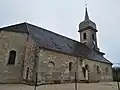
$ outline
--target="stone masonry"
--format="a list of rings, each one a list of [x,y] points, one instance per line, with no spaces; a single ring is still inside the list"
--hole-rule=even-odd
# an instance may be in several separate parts
[[[47,83],[47,82],[51,83],[56,80],[60,80],[60,82],[68,81],[72,80],[70,81],[74,80],[75,76],[75,72],[76,70],[78,74],[77,77],[78,81],[85,80],[82,69],[81,60],[85,61],[84,62],[84,65],[88,64],[89,68],[89,81],[103,81],[107,80],[111,81],[112,79],[112,69],[111,65],[105,63],[97,62],[92,60],[84,59],[86,58],[76,57],[72,56],[59,53],[52,51],[50,51],[42,49],[41,50],[39,54],[38,67],[38,81],[40,81],[40,83]],[[74,63],[72,65],[72,69],[73,70],[69,71],[69,64],[70,62]],[[98,75],[97,71],[97,67],[98,65],[100,69],[100,73]],[[53,66],[49,67],[49,63],[52,62],[54,63]],[[106,68],[108,68],[108,72],[106,72]]]
[[[24,54],[26,46],[27,36],[26,34],[19,33],[13,32],[1,31],[0,34],[0,83],[18,83],[20,82],[22,78],[22,74],[23,68],[22,68],[24,57],[25,57]],[[11,50],[15,50],[16,51],[16,55],[15,64],[13,65],[8,65],[8,61],[9,53]]]
[[[41,84],[54,83],[58,83],[73,82],[75,77],[75,70],[77,73],[77,79],[78,81],[85,80],[84,74],[83,72],[83,68],[86,64],[88,65],[89,77],[89,81],[101,81],[112,80],[112,66],[109,64],[96,61],[87,59],[85,58],[77,57],[66,54],[45,49],[40,48],[34,41],[33,39],[27,36],[27,34],[23,34],[19,33],[2,31],[1,33],[0,31],[0,42],[3,42],[1,43],[0,44],[0,67],[1,67],[0,72],[0,83],[29,83],[29,82],[33,84],[35,80],[35,72],[38,72],[38,83]],[[9,51],[13,49],[17,52],[17,56],[14,65],[7,65],[8,61],[9,53]],[[100,72],[98,75],[97,66],[99,66]],[[69,70],[69,64],[71,61],[71,70]],[[29,70],[27,73],[27,68],[29,68]],[[28,77],[26,76],[27,74],[28,72]],[[106,73],[106,69],[107,67],[107,71]]]

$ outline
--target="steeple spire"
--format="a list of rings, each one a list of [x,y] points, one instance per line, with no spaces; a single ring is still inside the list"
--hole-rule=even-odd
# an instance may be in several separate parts
[[[99,51],[99,49],[97,45],[96,31],[97,33],[96,24],[92,21],[91,21],[88,15],[87,8],[86,6],[85,9],[85,14],[84,21],[82,21],[79,25],[79,31],[77,32],[80,32],[80,38],[81,42],[86,44],[88,47],[97,51]]]
[[[85,21],[88,21],[89,19],[88,13],[87,10],[87,6],[85,9]]]

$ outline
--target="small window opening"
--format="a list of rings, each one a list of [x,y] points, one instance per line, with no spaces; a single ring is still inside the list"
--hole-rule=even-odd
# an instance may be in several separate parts
[[[73,70],[72,69],[72,62],[70,62],[69,65],[69,71]]]
[[[92,39],[95,40],[94,34],[92,34]]]
[[[89,69],[88,64],[85,65],[85,66],[86,71],[87,70]]]
[[[86,69],[83,67],[82,69],[84,77],[85,79],[86,73]]]
[[[83,60],[80,60],[80,65],[84,64],[83,63]]]
[[[26,75],[26,79],[28,79],[29,71],[29,67],[27,67]]]
[[[14,64],[15,62],[16,55],[16,51],[12,50],[11,52],[10,50],[9,57],[8,64]]]
[[[100,69],[98,65],[97,68],[97,73],[100,74]]]
[[[84,39],[86,39],[86,33],[84,33],[83,36]]]
[[[108,73],[108,68],[106,68],[106,76]]]
[[[55,67],[55,63],[53,61],[49,61],[48,66],[50,68],[54,68]]]

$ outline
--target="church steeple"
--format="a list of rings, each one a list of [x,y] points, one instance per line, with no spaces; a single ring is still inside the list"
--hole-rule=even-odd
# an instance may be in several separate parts
[[[88,14],[87,7],[85,9],[85,14],[84,21],[82,21],[79,25],[79,31],[78,31],[80,34],[80,41],[85,44],[90,48],[98,51],[99,49],[97,45],[97,41],[96,32],[97,32],[96,25],[93,21],[91,21]]]
[[[89,20],[89,16],[87,10],[87,6],[85,9],[85,21],[88,21]]]

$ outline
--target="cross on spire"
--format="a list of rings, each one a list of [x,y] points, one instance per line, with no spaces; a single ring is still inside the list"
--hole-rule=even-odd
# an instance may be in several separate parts
[[[84,4],[85,8],[85,21],[89,20],[89,18],[87,10],[87,4],[88,6],[87,0],[85,0],[85,6]]]
[[[84,4],[85,8],[87,8],[87,4],[88,6],[87,0],[85,0],[85,6]]]

